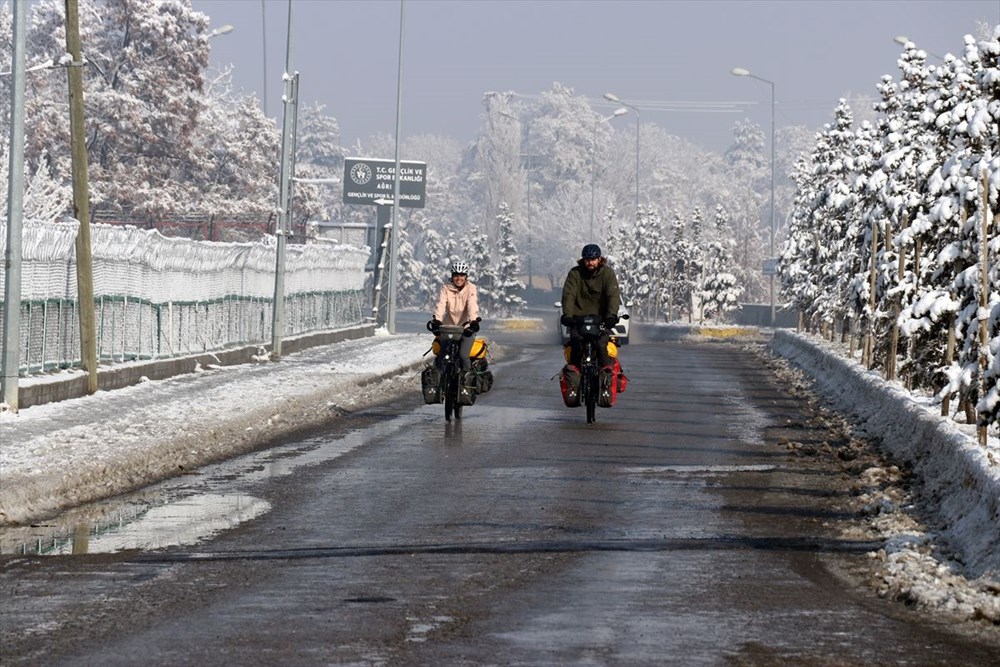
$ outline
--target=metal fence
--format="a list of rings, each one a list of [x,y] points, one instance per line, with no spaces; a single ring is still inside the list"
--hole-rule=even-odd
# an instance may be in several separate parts
[[[101,362],[155,359],[224,349],[231,346],[271,342],[275,243],[217,243],[165,238],[158,232],[94,224],[92,232],[97,353]],[[73,244],[77,227],[76,222],[25,226],[20,319],[19,374],[28,375],[79,366],[81,357],[79,317]],[[285,336],[356,325],[364,321],[370,308],[370,274],[364,272],[369,250],[340,244],[287,245],[285,284]],[[0,225],[0,251],[5,243],[5,231]],[[0,285],[5,276],[0,266]]]

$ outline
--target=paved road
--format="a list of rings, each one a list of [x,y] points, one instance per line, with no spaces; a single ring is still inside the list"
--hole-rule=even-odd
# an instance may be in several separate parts
[[[332,424],[330,429],[256,455],[216,467],[130,502],[144,507],[159,493],[184,526],[205,505],[225,508],[232,528],[198,545],[70,557],[3,557],[0,576],[3,664],[146,665],[486,664],[871,665],[997,665],[1000,647],[935,624],[899,604],[879,600],[844,576],[859,576],[873,544],[841,537],[854,520],[848,487],[853,456],[804,457],[786,443],[846,447],[802,401],[783,392],[758,362],[735,345],[677,342],[629,345],[622,353],[632,384],[615,409],[598,411],[598,424],[587,426],[583,410],[562,408],[554,376],[560,365],[558,347],[527,344],[496,367],[497,385],[456,424],[445,424],[442,407],[420,405],[415,384],[405,399]]]

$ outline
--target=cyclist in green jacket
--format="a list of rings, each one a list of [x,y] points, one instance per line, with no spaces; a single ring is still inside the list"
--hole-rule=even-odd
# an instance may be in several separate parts
[[[563,312],[562,323],[570,328],[571,364],[579,367],[581,349],[579,336],[575,334],[572,325],[575,318],[584,315],[597,315],[601,320],[605,328],[598,341],[599,364],[602,369],[612,364],[611,358],[607,351],[608,340],[614,327],[619,321],[618,313],[621,303],[620,291],[617,278],[612,268],[608,266],[599,246],[595,244],[586,244],[582,250],[581,257],[576,264],[569,272],[564,283],[561,302]]]

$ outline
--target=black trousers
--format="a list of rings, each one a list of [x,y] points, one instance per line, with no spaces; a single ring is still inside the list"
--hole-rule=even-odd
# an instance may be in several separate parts
[[[598,365],[602,368],[613,363],[607,349],[610,338],[610,333],[606,331],[602,331],[597,340],[597,347]],[[570,363],[575,366],[579,367],[582,354],[583,344],[583,339],[575,332],[571,332],[569,343],[571,347]]]
[[[463,336],[460,343],[460,351],[458,360],[463,371],[468,371],[472,370],[471,359],[472,348],[475,341],[475,335],[471,336]],[[437,366],[441,366],[440,356],[436,360]]]

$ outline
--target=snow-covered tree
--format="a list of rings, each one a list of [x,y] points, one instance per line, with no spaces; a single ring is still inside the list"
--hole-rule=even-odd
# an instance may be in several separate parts
[[[702,253],[696,244],[688,238],[689,227],[693,225],[695,216],[690,224],[686,224],[679,213],[675,213],[672,225],[672,247],[669,276],[667,300],[670,305],[670,311],[667,316],[668,320],[673,319],[675,313],[681,317],[686,315],[689,321],[693,321],[694,302],[702,270]]]
[[[411,229],[419,229],[420,219],[413,216],[401,216],[400,243],[398,257],[398,268],[397,299],[400,304],[407,307],[421,308],[425,306],[428,288],[423,282],[423,264],[416,256],[416,251],[410,240]]]
[[[734,142],[723,157],[727,178],[720,183],[720,198],[716,203],[722,203],[727,210],[732,212],[731,221],[732,233],[735,239],[737,274],[739,282],[745,286],[744,299],[748,301],[763,301],[767,292],[761,269],[763,261],[767,256],[765,238],[769,239],[770,214],[765,207],[769,205],[770,198],[763,195],[770,187],[770,171],[764,148],[766,139],[762,129],[749,121],[736,122],[733,131]],[[708,206],[709,201],[692,202],[692,206]]]
[[[507,204],[502,202],[497,217],[497,226],[499,233],[497,252],[498,259],[492,289],[492,314],[496,317],[511,317],[521,312],[527,303],[522,296],[526,286],[517,277],[520,261],[513,237],[513,218]]]
[[[706,255],[705,278],[701,288],[702,315],[709,318],[724,320],[727,314],[738,308],[742,291],[733,272],[732,241],[729,232],[729,218],[725,209],[719,204],[715,212],[715,240],[708,243]]]
[[[576,95],[572,88],[554,82],[551,89],[542,93],[530,119],[532,140],[530,148],[534,156],[533,163],[537,171],[533,174],[535,182],[541,185],[543,194],[549,194],[567,181],[589,183],[592,165],[593,125],[595,115],[585,98]]]
[[[982,425],[995,422],[1000,414],[1000,364],[993,355],[1000,346],[1000,269],[991,257],[1000,250],[997,234],[983,226],[997,215],[1000,109],[1000,77],[997,63],[1000,56],[1000,30],[998,26],[986,40],[966,37],[963,57],[947,56],[941,66],[928,67],[925,54],[909,43],[898,62],[903,77],[897,82],[887,75],[878,85],[880,96],[875,124],[865,122],[848,132],[846,104],[839,106],[833,123],[819,134],[811,156],[812,168],[801,159],[796,168],[797,196],[781,264],[783,288],[802,309],[830,320],[857,314],[862,318],[868,364],[885,361],[888,373],[902,356],[907,380],[917,386],[931,386],[943,402],[957,397]],[[910,344],[896,347],[895,323]],[[945,365],[943,380],[935,371]],[[985,287],[981,267],[987,266]]]
[[[338,179],[342,176],[345,154],[345,150],[340,144],[339,124],[335,118],[325,113],[325,106],[317,103],[313,105],[303,105],[297,114],[296,129],[296,176],[302,179],[316,181],[309,184],[309,192],[303,193],[301,187],[296,187],[294,193],[300,200],[293,203],[294,210],[313,209],[309,217],[324,220],[334,219],[336,211],[342,200],[342,186],[338,183],[325,183],[319,182],[329,179]],[[302,201],[308,194],[311,205]]]
[[[81,41],[88,66],[83,68],[86,129],[90,179],[97,201],[116,209],[159,215],[187,207],[195,194],[192,188],[176,187],[189,164],[193,138],[204,103],[203,89],[209,56],[208,16],[193,10],[188,0],[79,0]],[[26,114],[34,131],[28,134],[28,154],[37,156],[49,150],[57,173],[68,173],[69,133],[65,103],[68,93],[63,78],[54,77],[32,77],[30,94],[26,95]],[[53,60],[65,53],[64,4],[61,0],[42,0],[33,7],[29,45],[32,60]]]
[[[256,99],[234,93],[229,72],[217,74],[206,92],[196,128],[192,134],[190,151],[185,168],[178,167],[177,177],[198,195],[191,197],[180,210],[207,213],[222,219],[247,218],[268,219],[278,207],[278,176],[274,167],[279,162],[280,136],[273,122],[265,117]]]
[[[488,234],[483,230],[469,238],[466,245],[467,261],[475,268],[474,275],[469,277],[477,285],[479,306],[484,315],[494,315],[498,304],[498,277],[495,263]]]
[[[484,95],[483,103],[485,108],[484,121],[475,150],[476,167],[475,181],[484,198],[482,221],[491,226],[485,229],[492,245],[496,242],[498,231],[492,226],[502,204],[513,202],[519,208],[525,186],[522,156],[523,126],[527,121],[520,120],[524,113],[521,107],[515,103],[515,94],[489,92]]]

